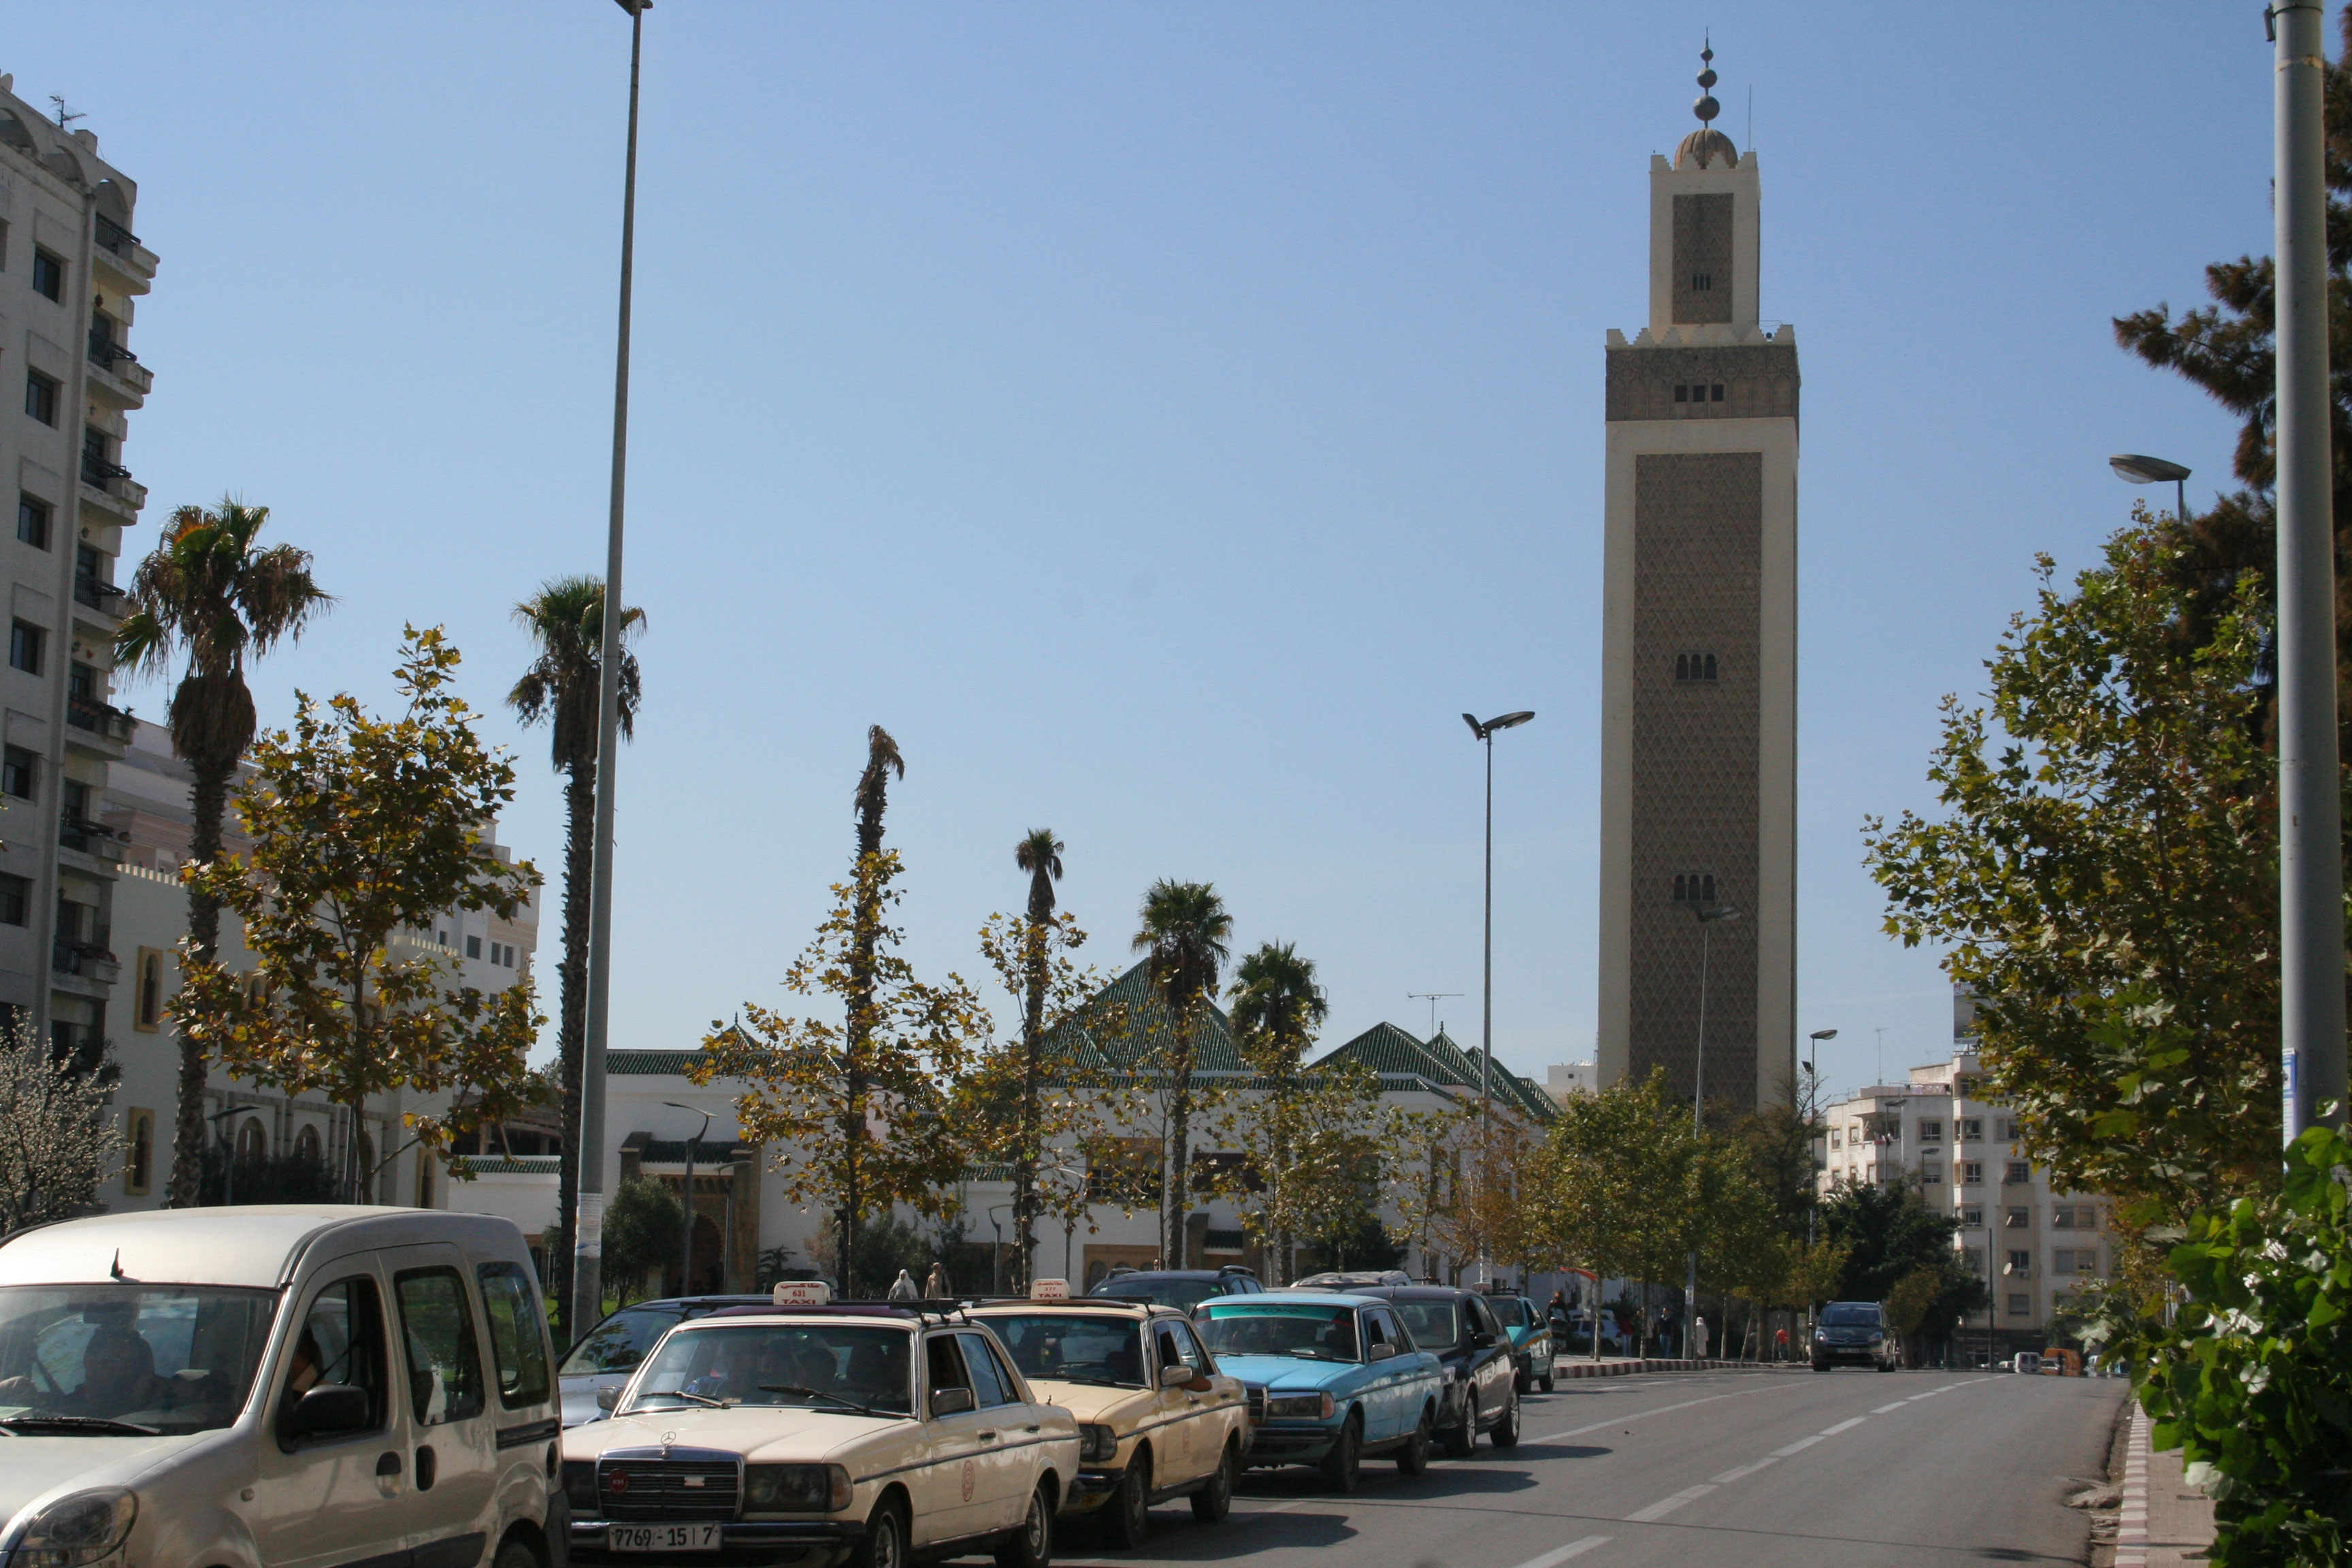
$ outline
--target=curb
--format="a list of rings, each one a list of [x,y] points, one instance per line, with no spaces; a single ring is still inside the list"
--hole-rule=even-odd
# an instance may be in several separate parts
[[[1555,1363],[1554,1376],[1572,1379],[1616,1376],[1652,1372],[1686,1371],[1747,1368],[1757,1363],[1715,1360],[1648,1358],[1612,1361],[1600,1363],[1578,1362],[1564,1366]]]
[[[2130,1416],[2113,1568],[2147,1568],[2149,1545],[2148,1510],[2148,1472],[2150,1454],[2150,1424],[2145,1412],[2136,1408]]]

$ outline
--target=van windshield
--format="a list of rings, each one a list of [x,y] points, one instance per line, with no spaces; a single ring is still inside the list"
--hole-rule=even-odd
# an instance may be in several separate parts
[[[1823,1310],[1820,1321],[1825,1327],[1877,1327],[1881,1325],[1880,1308],[1874,1304],[1832,1304]]]
[[[251,1391],[278,1299],[273,1290],[198,1286],[110,1284],[0,1286],[0,1428],[47,1435],[186,1434],[226,1427],[234,1422]]]

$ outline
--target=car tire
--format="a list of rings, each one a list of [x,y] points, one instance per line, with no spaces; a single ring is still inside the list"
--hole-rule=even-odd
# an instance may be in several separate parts
[[[1034,1490],[1022,1523],[993,1554],[998,1568],[1050,1568],[1053,1546],[1053,1507],[1047,1484],[1041,1482]]]
[[[1459,1427],[1447,1429],[1439,1435],[1440,1447],[1446,1457],[1454,1458],[1468,1458],[1473,1451],[1476,1436],[1477,1406],[1475,1394],[1466,1394],[1464,1421]]]
[[[1151,1465],[1149,1448],[1139,1447],[1104,1512],[1104,1530],[1109,1544],[1118,1550],[1131,1550],[1141,1545],[1149,1531],[1151,1481]]]
[[[525,1541],[516,1537],[502,1544],[492,1562],[492,1568],[543,1568],[540,1556]]]
[[[1401,1478],[1407,1479],[1418,1478],[1426,1472],[1432,1457],[1433,1436],[1430,1417],[1425,1409],[1419,1418],[1415,1429],[1402,1447],[1397,1451],[1396,1465]]]
[[[1192,1494],[1190,1500],[1194,1519],[1201,1524],[1215,1524],[1225,1519],[1230,1511],[1234,1481],[1239,1468],[1238,1447],[1230,1439],[1222,1452],[1218,1467],[1202,1489]]]
[[[1492,1446],[1499,1450],[1516,1447],[1520,1440],[1520,1402],[1515,1394],[1508,1403],[1505,1411],[1489,1434]]]
[[[1359,1417],[1352,1413],[1343,1423],[1339,1436],[1320,1463],[1321,1480],[1327,1489],[1345,1494],[1356,1491],[1360,1478],[1361,1443]]]
[[[1523,1394],[1533,1391],[1534,1378],[1531,1370],[1525,1368],[1515,1369],[1514,1388],[1516,1392]]]
[[[1541,1392],[1549,1394],[1555,1391],[1556,1379],[1554,1374],[1549,1373],[1539,1377],[1537,1381]]]
[[[877,1506],[866,1521],[866,1532],[852,1559],[854,1568],[907,1568],[908,1558],[908,1539],[906,1518],[895,1500],[887,1500]]]
[[[1811,1363],[1811,1370],[1816,1373],[1825,1373],[1831,1370],[1830,1363],[1817,1360]]]

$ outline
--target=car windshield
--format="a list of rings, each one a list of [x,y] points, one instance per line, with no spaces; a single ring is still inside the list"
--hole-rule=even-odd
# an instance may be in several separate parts
[[[1395,1312],[1404,1322],[1417,1345],[1425,1349],[1440,1351],[1455,1347],[1462,1339],[1459,1310],[1453,1301],[1397,1300],[1392,1302]]]
[[[1486,1304],[1506,1329],[1527,1328],[1531,1321],[1528,1304],[1518,1298],[1504,1296],[1491,1296],[1486,1299]]]
[[[1124,1277],[1106,1280],[1088,1292],[1091,1297],[1141,1301],[1178,1308],[1189,1312],[1208,1299],[1224,1294],[1223,1287],[1214,1279]]]
[[[1125,1316],[1072,1313],[988,1314],[985,1318],[1026,1378],[1102,1383],[1126,1386],[1144,1387],[1141,1345],[1137,1323]]]
[[[902,1415],[911,1413],[909,1332],[904,1328],[851,1324],[763,1324],[689,1328],[666,1338],[635,1380],[624,1413],[707,1405],[795,1405],[836,1408],[861,1406],[871,1412]]]
[[[1881,1321],[1879,1309],[1874,1304],[1848,1305],[1832,1304],[1824,1309],[1821,1321],[1826,1327],[1878,1327]]]
[[[672,1308],[625,1309],[608,1318],[574,1346],[561,1366],[562,1375],[577,1375],[633,1371],[664,1333],[684,1319],[684,1311]]]
[[[226,1427],[243,1408],[256,1376],[279,1297],[272,1290],[198,1286],[92,1285],[0,1287],[0,1426],[19,1431],[184,1434]]]
[[[1210,1349],[1215,1355],[1266,1355],[1353,1363],[1359,1358],[1353,1309],[1342,1306],[1271,1301],[1261,1297],[1212,1305],[1204,1333]]]

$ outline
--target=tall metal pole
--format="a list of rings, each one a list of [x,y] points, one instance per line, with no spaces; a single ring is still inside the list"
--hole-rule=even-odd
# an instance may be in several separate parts
[[[1704,1061],[1708,976],[1712,923],[1701,913],[1700,925],[1702,935],[1702,972],[1699,996],[1696,1069],[1694,1097],[1694,1146],[1703,1135]],[[1696,1321],[1697,1278],[1697,1254],[1695,1245],[1686,1254],[1686,1278],[1683,1327],[1683,1349],[1686,1357],[1691,1345],[1692,1328]]]
[[[2346,1087],[2346,1021],[2336,692],[2323,135],[2323,0],[2279,0],[2272,8],[2275,43],[2275,213],[2278,596],[2284,1131],[2290,1142],[2335,1102],[2328,1118],[2340,1123]]]
[[[1479,1068],[1481,1159],[1480,1201],[1491,1210],[1492,1148],[1490,1082],[1492,1049],[1492,984],[1493,792],[1494,737],[1491,728],[1484,734],[1486,753],[1486,787],[1484,952],[1482,988],[1482,1047]],[[1490,1281],[1489,1256],[1483,1222],[1480,1232],[1479,1279],[1482,1286]]]
[[[602,1318],[601,1238],[604,1205],[605,1064],[609,1001],[619,689],[618,672],[623,616],[623,566],[634,228],[643,13],[651,0],[619,0],[633,18],[606,565],[599,672],[599,721],[588,964],[588,993],[583,1050],[571,1325],[582,1336]]]

